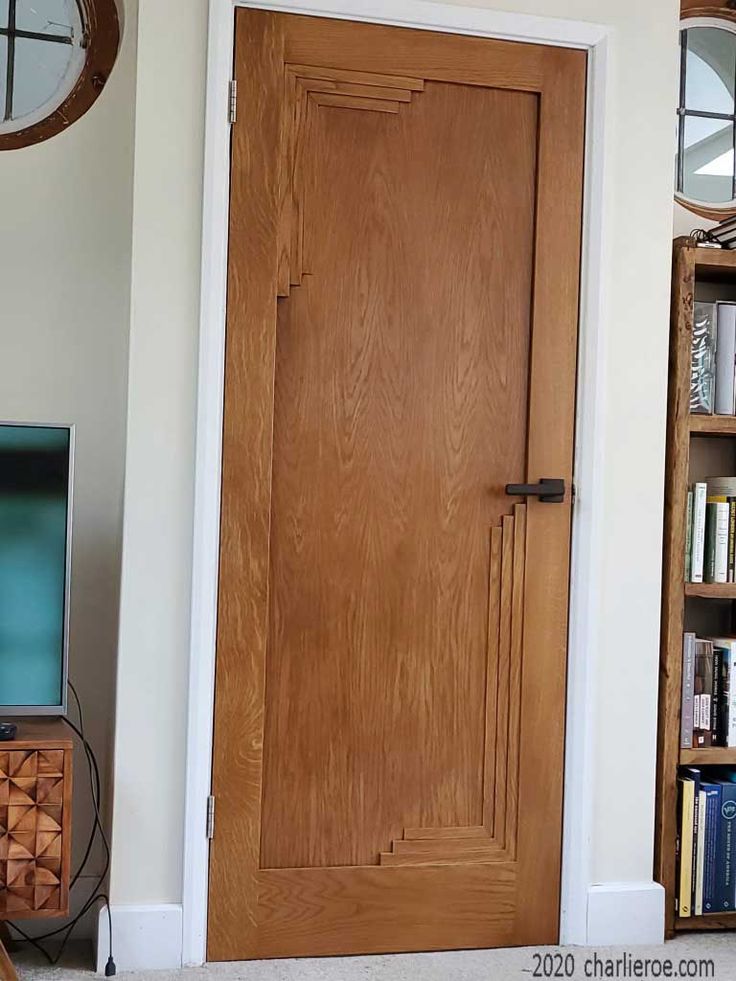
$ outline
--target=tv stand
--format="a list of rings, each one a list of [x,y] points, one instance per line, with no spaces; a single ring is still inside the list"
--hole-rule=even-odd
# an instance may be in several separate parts
[[[72,742],[69,730],[60,719],[16,719],[18,730],[14,740],[0,742],[0,921],[64,916],[68,914],[71,842]],[[3,981],[15,981],[16,975],[0,934],[0,976]]]
[[[18,977],[5,945],[5,943],[10,941],[9,931],[4,923],[0,923],[0,978],[3,981],[18,981]]]

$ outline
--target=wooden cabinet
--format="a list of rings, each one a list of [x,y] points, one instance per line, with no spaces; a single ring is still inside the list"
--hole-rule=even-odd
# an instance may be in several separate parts
[[[69,895],[71,830],[72,744],[69,731],[61,720],[46,721],[20,721],[16,740],[0,743],[0,920],[60,916],[68,914]]]

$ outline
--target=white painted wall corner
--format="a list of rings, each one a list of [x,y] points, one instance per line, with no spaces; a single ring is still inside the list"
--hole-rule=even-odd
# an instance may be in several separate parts
[[[587,944],[591,946],[656,945],[664,942],[664,912],[665,892],[660,884],[653,882],[609,882],[591,885],[588,893]]]
[[[139,970],[174,969],[182,967],[182,933],[183,923],[182,906],[178,904],[151,904],[147,905],[112,905],[111,910],[113,925],[113,955],[118,972]],[[99,913],[96,961],[97,972],[103,974],[109,954],[109,931],[107,913],[103,906]]]

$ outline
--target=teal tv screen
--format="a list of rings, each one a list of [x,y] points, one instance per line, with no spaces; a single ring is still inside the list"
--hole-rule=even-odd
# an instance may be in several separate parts
[[[64,704],[65,633],[70,453],[70,428],[0,424],[0,705],[8,712],[14,707],[55,707]]]

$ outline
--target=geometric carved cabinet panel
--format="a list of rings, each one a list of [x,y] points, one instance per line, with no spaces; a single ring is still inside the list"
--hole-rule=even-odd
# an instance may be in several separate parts
[[[71,798],[71,743],[66,747],[58,744],[69,740],[17,740],[0,745],[0,920],[5,919],[64,915],[68,910]]]

